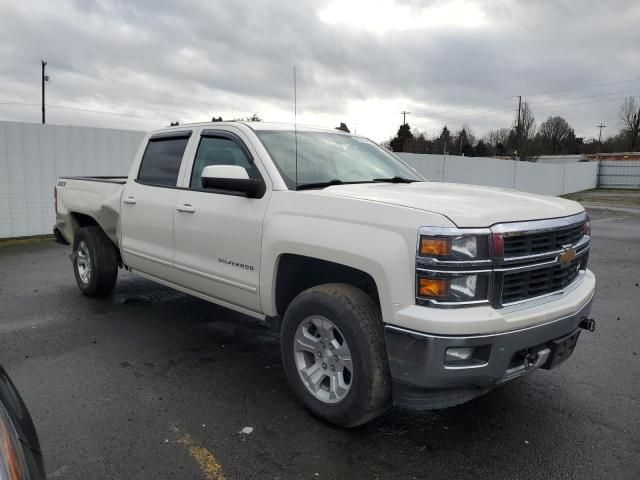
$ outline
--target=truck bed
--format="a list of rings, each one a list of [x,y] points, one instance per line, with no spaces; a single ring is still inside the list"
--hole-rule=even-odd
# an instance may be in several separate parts
[[[56,185],[56,209],[57,219],[56,223],[63,237],[70,243],[73,238],[73,222],[78,222],[82,215],[86,215],[96,220],[105,232],[115,243],[119,245],[119,221],[121,196],[127,177],[84,176],[82,177],[60,177]]]

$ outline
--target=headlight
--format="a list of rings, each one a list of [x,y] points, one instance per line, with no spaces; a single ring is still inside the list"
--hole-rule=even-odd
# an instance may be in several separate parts
[[[488,235],[469,235],[447,236],[442,236],[420,235],[419,257],[434,258],[439,260],[452,261],[484,260],[489,258],[489,244]]]
[[[416,265],[416,299],[418,304],[434,306],[451,307],[473,304],[489,303],[490,280],[492,271],[491,234],[490,229],[466,229],[443,227],[422,227],[419,232]]]
[[[469,302],[481,302],[486,301],[488,297],[489,281],[489,274],[464,274],[432,272],[430,273],[419,273],[418,278],[418,289],[417,296],[421,299],[434,301],[438,303]]]

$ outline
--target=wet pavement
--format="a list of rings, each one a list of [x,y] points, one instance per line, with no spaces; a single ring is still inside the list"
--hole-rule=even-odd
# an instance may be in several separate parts
[[[278,337],[262,323],[121,271],[114,295],[101,301],[82,296],[76,286],[65,247],[48,242],[0,247],[0,360],[21,391],[38,428],[49,476],[53,479],[152,479],[247,478],[311,479],[532,478],[640,478],[640,214],[594,210],[592,216],[593,241],[590,265],[598,277],[598,290],[592,316],[598,321],[596,333],[583,332],[573,357],[556,370],[535,372],[462,406],[436,412],[416,413],[393,409],[366,426],[344,431],[313,419],[297,404],[288,389],[280,363]]]

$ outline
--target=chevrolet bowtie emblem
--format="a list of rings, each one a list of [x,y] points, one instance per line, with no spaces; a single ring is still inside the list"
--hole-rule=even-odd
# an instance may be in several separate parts
[[[558,260],[562,266],[566,266],[570,264],[576,257],[576,251],[571,245],[563,246],[564,251],[559,255]]]

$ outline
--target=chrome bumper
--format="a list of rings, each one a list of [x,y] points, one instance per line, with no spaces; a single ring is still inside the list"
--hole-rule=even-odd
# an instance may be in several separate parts
[[[430,335],[389,325],[385,326],[385,337],[390,369],[393,380],[394,404],[415,409],[430,409],[443,408],[463,403],[485,393],[496,386],[540,368],[552,368],[560,362],[551,358],[555,340],[570,336],[576,342],[580,323],[589,316],[593,300],[593,296],[576,313],[557,320],[533,327],[489,335],[455,336]],[[481,347],[489,352],[485,362],[475,365],[454,367],[445,365],[445,354],[448,348]],[[519,355],[530,350],[533,354],[531,359],[518,363]],[[564,358],[572,354],[570,350]]]

